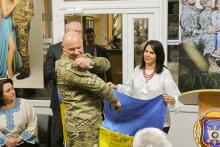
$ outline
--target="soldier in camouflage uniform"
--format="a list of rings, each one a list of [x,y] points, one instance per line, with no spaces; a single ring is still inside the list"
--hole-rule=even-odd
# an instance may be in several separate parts
[[[30,66],[28,48],[28,43],[30,26],[30,22],[34,14],[34,11],[33,0],[20,0],[13,12],[12,16],[13,26],[15,27],[17,39],[17,44],[18,50],[20,54],[22,61],[22,66],[21,73],[15,78],[19,79],[23,79],[29,77],[30,73]]]
[[[110,65],[109,61],[105,58],[101,57],[93,57],[88,54],[83,54],[83,44],[82,37],[77,33],[73,32],[69,32],[64,35],[63,42],[62,41],[64,52],[60,59],[56,65],[57,75],[57,83],[60,95],[64,104],[65,108],[65,121],[67,134],[70,142],[70,147],[90,147],[97,146],[98,140],[98,130],[101,125],[102,119],[101,100],[105,99],[110,101],[114,105],[116,110],[119,110],[121,106],[120,102],[117,100],[111,91],[111,88],[101,79],[96,75],[89,72],[88,70],[89,66],[98,71],[105,71],[109,69]]]
[[[196,8],[195,4],[196,0],[188,0],[184,1],[187,2],[183,5],[183,9],[181,17],[182,37],[183,43],[192,43],[196,45],[203,45],[203,54],[204,56],[208,54],[210,55],[214,50],[214,45],[211,39],[211,35],[209,33],[208,35],[211,24],[211,20],[212,4],[213,4],[212,0],[200,0],[200,3],[203,7],[203,9],[200,14],[200,10]]]
[[[199,21],[200,29],[198,32],[198,42],[195,43],[204,45],[203,46],[203,56],[205,56],[208,60],[208,64],[209,68],[208,69],[208,73],[215,73],[219,74],[220,73],[220,69],[218,65],[217,65],[214,57],[213,54],[214,51],[216,46],[215,45],[215,39],[212,39],[216,37],[216,29],[211,22],[213,22],[212,19],[213,10],[212,9],[213,4],[213,0],[200,0],[200,3],[203,8],[199,16]]]
[[[212,40],[212,35],[210,33],[212,29],[211,24],[211,19],[212,7],[213,1],[211,0],[200,0],[200,3],[203,8],[203,9],[199,15],[198,23],[200,27],[200,29],[195,31],[194,35],[195,34],[197,35],[195,40],[195,44],[198,45],[203,45],[203,56],[205,56],[209,58],[209,56],[213,53],[214,49],[215,49],[214,44]]]
[[[194,32],[196,29],[197,31],[199,27],[198,25],[199,9],[197,9],[195,5],[196,1],[197,0],[184,0],[183,6],[182,9],[182,13],[180,18],[180,22],[182,34],[181,38],[182,38],[183,43],[194,43],[195,36]]]

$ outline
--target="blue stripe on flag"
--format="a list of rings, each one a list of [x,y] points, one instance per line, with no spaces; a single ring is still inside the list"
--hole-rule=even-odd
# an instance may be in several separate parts
[[[113,91],[114,94],[121,103],[122,105],[120,112],[115,112],[113,107],[108,101],[104,101],[104,105],[105,119],[102,124],[104,128],[106,128],[115,132],[119,132],[119,133],[131,136],[134,136],[136,132],[140,129],[148,127],[153,127],[158,128],[162,130],[164,122],[167,107],[166,104],[163,99],[162,95],[161,95],[149,100],[139,100],[123,94],[118,91],[114,90]]]
[[[62,104],[62,99],[58,90],[57,90],[57,96],[59,96],[57,98],[58,99],[58,102],[59,104]],[[57,88],[58,89],[58,88]]]

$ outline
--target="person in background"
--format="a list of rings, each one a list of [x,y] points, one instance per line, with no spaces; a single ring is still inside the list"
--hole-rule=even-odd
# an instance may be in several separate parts
[[[220,12],[219,14],[220,10],[220,0],[215,0],[215,7],[213,9],[211,16],[212,27],[213,27],[215,31],[213,37],[213,41],[216,48],[216,49],[213,53],[212,55],[215,57],[220,59]],[[212,2],[211,0],[210,4]]]
[[[88,53],[95,57],[104,57],[108,59],[108,57],[107,50],[104,48],[100,46],[95,43],[95,34],[94,29],[90,28],[87,28],[84,33],[85,36],[84,37],[86,42],[86,46],[84,48],[85,53]],[[103,73],[95,73],[96,72],[91,70],[91,72],[92,72],[98,75],[98,76],[104,80],[109,82],[110,80],[112,83],[112,75],[111,68],[108,68],[110,69]],[[106,79],[105,77],[106,74]]]
[[[172,145],[167,138],[167,136],[164,132],[159,129],[155,128],[145,128],[140,130],[135,134],[133,142],[133,147],[172,147]]]
[[[19,0],[19,2],[16,6],[12,14],[12,19],[13,25],[15,29],[16,33],[16,40],[19,54],[20,54],[22,62],[22,65],[21,72],[16,78],[20,80],[29,77],[30,73],[30,65],[28,47],[28,43],[30,27],[30,22],[32,18],[34,15],[34,7],[33,0]]]
[[[57,80],[58,90],[64,104],[65,112],[64,112],[66,128],[68,137],[70,142],[70,146],[79,147],[88,147],[97,146],[98,140],[98,132],[102,122],[102,117],[101,100],[105,99],[111,102],[114,106],[116,111],[120,111],[119,110],[121,106],[120,102],[116,99],[112,92],[110,87],[100,78],[97,75],[90,73],[88,69],[91,68],[98,71],[105,71],[109,69],[110,65],[109,61],[105,58],[101,57],[94,57],[89,54],[84,54],[83,45],[83,41],[81,35],[75,32],[69,32],[64,34],[62,43],[64,52],[56,66],[57,76]]]
[[[180,24],[182,33],[181,34],[181,38],[183,43],[194,43],[195,41],[195,30],[196,32],[199,28],[198,21],[200,11],[196,6],[196,0],[181,0],[182,4],[182,12],[180,18]]]
[[[200,0],[200,4],[203,8],[199,15],[199,19],[198,21],[200,26],[200,30],[198,32],[198,44],[202,44],[204,49],[203,50],[203,55],[208,61],[208,73],[210,74],[219,73],[220,69],[216,63],[215,58],[219,58],[212,54],[217,46],[218,46],[217,41],[218,43],[217,31],[216,33],[218,27],[217,26],[218,23],[216,17],[218,15],[218,11],[217,13],[214,7],[214,10],[212,9],[213,5],[213,0]],[[219,46],[220,48],[220,43]]]
[[[121,50],[122,48],[122,42],[121,38],[119,38],[115,36],[114,36],[112,40],[109,45],[109,46],[106,47],[106,49],[111,50]]]
[[[6,147],[38,147],[37,126],[37,116],[33,107],[29,104],[27,100],[19,98],[16,98],[16,95],[15,90],[13,86],[13,81],[10,79],[4,79],[0,80],[0,134],[0,146]]]
[[[13,62],[15,63],[14,66],[14,73],[19,66],[19,64],[18,55],[16,47],[16,40],[15,31],[12,26],[12,20],[11,15],[17,4],[18,4],[19,0],[0,0],[0,14],[2,18],[2,20],[0,23],[0,37],[1,35],[0,44],[0,76],[1,78],[5,78],[7,77],[11,79],[13,78]]]
[[[51,100],[50,109],[51,107],[53,113],[52,118],[51,140],[51,147],[63,147],[63,129],[61,119],[61,114],[59,102],[58,98],[57,87],[56,79],[55,64],[60,58],[63,52],[62,46],[62,42],[60,42],[56,44],[50,46],[47,53],[46,59],[44,63],[44,79],[48,89],[49,95],[50,93]],[[65,33],[73,31],[74,32],[78,32],[81,36],[82,34],[82,26],[79,22],[75,21],[66,24],[65,29]]]
[[[116,85],[110,82],[108,84],[113,88],[118,90],[123,93],[138,99],[147,100],[154,98],[160,95],[164,95],[163,96],[164,101],[168,104],[168,108],[173,108],[174,110],[178,110],[182,104],[178,101],[178,96],[180,96],[180,92],[173,79],[168,69],[164,66],[164,62],[165,58],[164,49],[162,45],[159,41],[155,40],[151,40],[146,43],[146,44],[143,51],[142,52],[141,60],[141,65],[139,65],[134,69],[133,74],[129,81],[127,81],[125,85],[121,85],[121,84]],[[171,123],[169,110],[167,109],[163,131],[167,133],[168,133],[170,126]]]

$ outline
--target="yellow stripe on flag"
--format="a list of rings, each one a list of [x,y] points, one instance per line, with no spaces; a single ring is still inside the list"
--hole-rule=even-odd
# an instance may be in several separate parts
[[[61,115],[63,130],[63,138],[64,144],[68,142],[68,137],[66,132],[66,128],[64,114],[64,104],[62,103],[60,105]]]
[[[99,147],[131,147],[133,140],[133,136],[129,136],[125,135],[115,132],[112,131],[102,127],[100,128],[99,137]]]

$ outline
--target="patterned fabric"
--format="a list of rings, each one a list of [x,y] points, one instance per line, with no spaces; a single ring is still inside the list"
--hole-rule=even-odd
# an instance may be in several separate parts
[[[19,27],[19,26],[23,27],[27,26],[28,22],[30,22],[32,18],[34,15],[34,7],[33,0],[20,0],[19,3],[18,3],[13,11],[12,18],[14,28],[15,27]]]
[[[186,39],[190,38],[190,41],[194,42],[194,30],[198,30],[199,29],[198,20],[199,13],[199,9],[192,5],[192,6],[187,4],[185,5],[183,5],[182,12],[180,19],[180,23],[182,30],[182,36],[181,36],[183,40],[183,42],[187,40]]]
[[[6,115],[7,129],[11,130],[15,127],[14,123],[15,125],[14,120],[13,113],[18,112],[20,109],[20,100],[18,99],[16,99],[16,105],[14,109],[8,109],[10,110],[6,109],[2,109],[2,111],[0,111],[0,115],[6,114],[4,115]]]
[[[27,24],[27,26],[23,27],[22,26],[22,25],[15,28],[16,30],[17,40],[17,44],[18,50],[20,54],[22,62],[22,71],[27,72],[29,72],[30,68],[29,56],[28,49],[28,41],[29,37],[30,23]]]
[[[203,50],[203,55],[209,54],[213,53],[213,52],[215,49],[214,41],[212,41],[212,36],[215,34],[208,34],[208,29],[210,29],[211,21],[211,14],[212,10],[208,10],[204,9],[199,15],[199,19],[198,24],[199,22],[200,29],[196,31],[197,30],[193,30],[196,32],[197,36],[195,36],[195,44],[198,45],[202,44],[204,46]]]
[[[0,23],[0,37],[1,35],[0,44],[0,76],[2,78],[6,78],[7,76],[7,72],[6,74],[8,67],[7,60],[9,39],[10,33],[14,34],[13,35],[14,41],[16,41],[15,34],[15,32],[13,28],[12,27],[12,22],[11,15],[10,15],[7,17],[3,17],[3,15],[1,11],[0,10],[0,14],[1,14],[3,18],[1,22]],[[17,49],[15,50],[14,59],[14,72],[16,72],[18,70],[19,66],[19,59]],[[10,7],[7,7],[7,9],[10,9]],[[16,43],[15,44],[16,46]]]
[[[0,111],[0,146],[3,146],[6,140],[12,135],[17,135],[27,142],[33,144],[38,143],[37,132],[37,117],[35,113],[34,108],[24,99],[17,98],[16,101],[16,105],[14,108],[8,109],[1,108]]]
[[[106,48],[104,48],[98,45],[93,46],[95,47],[90,47],[86,45],[84,49],[85,53],[91,54],[92,56],[97,57],[104,57],[108,59],[109,59],[108,54]],[[99,77],[105,81],[109,81],[107,82],[112,81],[110,82],[114,81],[112,79],[112,72],[110,67],[106,72],[101,72],[97,73],[97,71],[92,69],[91,68],[90,72],[95,74],[99,76]]]
[[[88,147],[92,146],[98,142],[98,129],[101,125],[102,119],[101,104],[101,100],[104,99],[108,100],[112,103],[117,103],[117,100],[111,91],[111,88],[101,79],[96,75],[91,73],[86,69],[81,69],[77,67],[72,66],[73,61],[63,54],[60,59],[58,63],[56,68],[57,72],[57,82],[59,93],[61,97],[64,104],[65,110],[65,123],[68,136],[71,146],[88,146]],[[104,58],[100,57],[94,57],[87,55],[86,56],[91,58],[94,63],[93,68],[99,70],[105,70],[105,71],[109,68],[110,64],[108,60]]]
[[[140,100],[126,95],[116,90],[113,90],[114,95],[118,98],[121,103],[122,106],[119,113],[116,112],[110,107],[108,102],[104,101],[104,105],[105,119],[102,124],[103,127],[112,131],[117,132],[121,134],[132,136],[134,136],[138,130],[145,128],[152,127],[157,128],[162,130],[163,128],[164,121],[167,108],[167,104],[164,102],[162,94],[149,100]]]
[[[213,33],[213,38],[212,38],[214,45],[215,48],[220,48],[220,38],[219,40],[220,36],[220,14],[219,10],[214,10],[211,15],[211,19],[212,25],[213,26],[215,27],[217,32],[214,34]]]
[[[159,74],[155,74],[150,80],[146,80],[144,77],[143,73],[143,69],[140,69],[138,65],[134,70],[131,79],[125,83],[125,85],[118,84],[118,90],[123,93],[132,97],[143,100],[148,100],[153,98],[159,95],[163,95],[166,94],[174,97],[175,99],[175,104],[173,105],[168,104],[168,107],[175,110],[177,110],[183,105],[178,101],[178,97],[180,94],[180,92],[173,79],[171,74],[168,69],[164,68],[163,67],[163,72]],[[165,120],[164,127],[166,127],[170,126],[170,114],[168,110],[165,117]]]
[[[99,128],[101,126],[97,126],[98,128],[94,127],[93,129],[89,131],[73,132],[67,132],[69,136],[70,146],[73,147],[91,147],[95,145],[97,143],[98,143],[97,139],[99,131]],[[100,121],[102,121],[101,118]]]
[[[22,67],[23,72],[27,72],[28,73],[30,69],[29,57],[28,48],[28,43],[30,27],[30,22],[32,18],[34,15],[34,9],[33,0],[20,0],[20,2],[18,3],[13,11],[12,18],[13,26],[15,27],[17,38],[17,44],[18,50],[20,54],[22,61]]]

